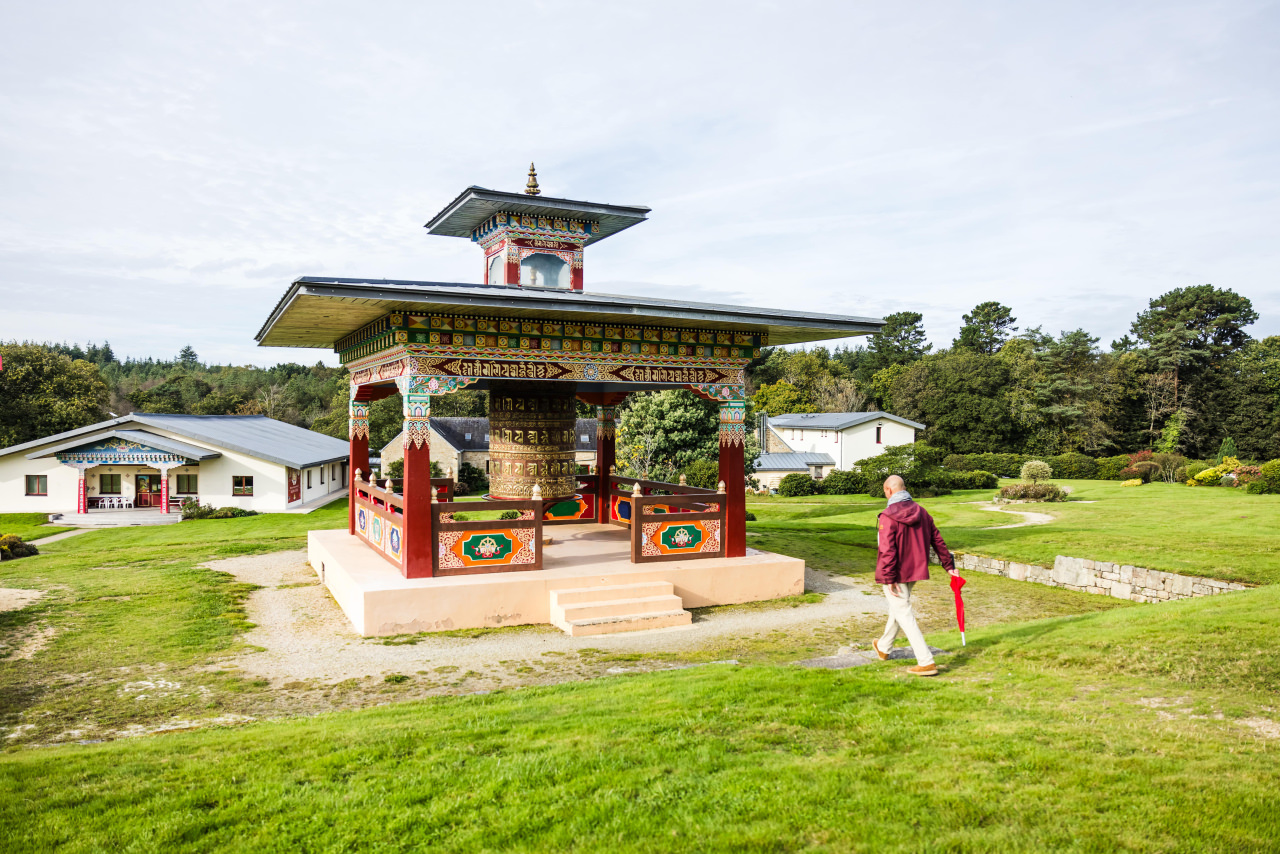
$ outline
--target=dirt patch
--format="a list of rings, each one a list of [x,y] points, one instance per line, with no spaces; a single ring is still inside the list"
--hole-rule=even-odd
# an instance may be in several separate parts
[[[28,606],[44,595],[44,591],[39,590],[16,588],[0,588],[0,611],[19,610]]]

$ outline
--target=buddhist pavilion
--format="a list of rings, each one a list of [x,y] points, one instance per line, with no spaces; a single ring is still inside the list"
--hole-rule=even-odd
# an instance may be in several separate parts
[[[595,293],[583,286],[585,248],[646,220],[650,208],[542,197],[532,165],[525,193],[468,187],[425,225],[430,234],[469,239],[483,251],[483,284],[305,276],[293,281],[256,336],[260,345],[333,349],[350,373],[351,509],[348,530],[311,532],[310,562],[360,631],[367,635],[511,623],[554,622],[575,635],[688,623],[687,607],[758,600],[802,592],[803,561],[747,549],[745,527],[746,364],[766,347],[876,333],[884,323],[877,319]],[[620,476],[614,469],[616,407],[629,393],[684,388],[720,405],[719,486],[714,490]],[[489,391],[491,491],[486,504],[453,502],[450,480],[431,477],[428,436],[432,399],[466,387]],[[404,473],[401,481],[369,481],[368,416],[370,403],[398,392],[403,400]],[[597,460],[590,474],[581,474],[574,462],[576,402],[594,406],[597,417]],[[457,520],[456,514],[475,510],[504,511],[505,520]]]

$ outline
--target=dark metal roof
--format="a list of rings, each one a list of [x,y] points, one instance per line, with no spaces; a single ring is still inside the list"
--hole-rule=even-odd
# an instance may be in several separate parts
[[[345,441],[260,415],[248,416],[209,416],[143,413],[133,413],[118,418],[13,446],[0,450],[0,456],[90,434],[126,424],[134,424],[172,431],[190,439],[294,468],[301,468],[346,459],[349,453],[349,444]]]
[[[877,333],[885,323],[881,319],[798,311],[660,299],[646,297],[502,285],[317,277],[295,279],[254,338],[263,346],[330,348],[341,338],[390,312],[453,313],[592,323],[628,323],[659,326],[693,327],[743,332],[768,331],[770,345],[792,344]]]
[[[113,438],[144,445],[161,451],[197,461],[216,458],[222,456],[219,452],[181,442],[143,430],[108,430],[104,432],[81,437],[74,440],[54,447],[36,451],[27,455],[28,459],[45,458]]]
[[[828,454],[802,452],[804,453],[781,453],[763,454],[757,459],[755,467],[757,471],[805,471],[812,465],[828,465],[833,466],[837,464]]]
[[[769,426],[779,428],[829,429],[838,430],[875,420],[889,420],[921,430],[926,429],[925,425],[905,418],[881,411],[858,413],[805,413],[770,416],[768,420]]]
[[[475,229],[496,214],[502,212],[596,222],[600,224],[600,231],[589,235],[583,245],[590,245],[644,220],[651,209],[644,206],[623,206],[491,190],[472,185],[466,189],[425,225],[431,234],[436,235],[470,238]]]

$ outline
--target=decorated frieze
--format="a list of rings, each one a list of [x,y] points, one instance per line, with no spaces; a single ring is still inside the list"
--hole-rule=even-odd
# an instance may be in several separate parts
[[[745,400],[722,400],[719,413],[719,445],[724,446],[745,445],[746,437],[746,427],[745,422],[747,405]]]
[[[592,236],[600,233],[600,226],[598,222],[500,212],[472,231],[472,240],[483,247],[487,243],[505,236],[515,236],[529,239],[562,240],[580,245]]]

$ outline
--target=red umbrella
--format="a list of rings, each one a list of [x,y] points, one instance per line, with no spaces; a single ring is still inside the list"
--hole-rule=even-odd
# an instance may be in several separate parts
[[[965,639],[965,627],[964,604],[961,595],[961,589],[967,581],[956,574],[950,577],[950,586],[954,594],[958,624],[962,640],[962,645],[967,645]]]

